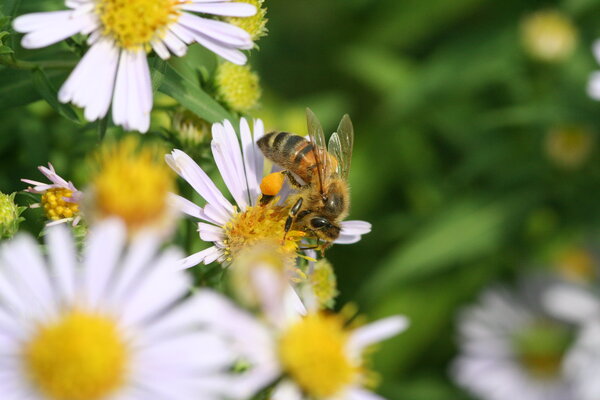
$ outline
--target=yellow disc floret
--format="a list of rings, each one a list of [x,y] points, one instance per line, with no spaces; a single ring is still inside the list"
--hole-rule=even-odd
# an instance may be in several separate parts
[[[242,66],[226,62],[219,65],[216,75],[216,84],[219,97],[232,109],[239,112],[246,112],[256,107],[261,95],[261,89],[259,83],[259,76],[246,65]]]
[[[128,350],[113,320],[102,315],[75,311],[63,316],[54,322],[39,326],[32,338],[24,347],[23,352],[24,365],[29,378],[44,397],[54,400],[97,400],[106,398],[121,386],[125,380]]]
[[[68,201],[72,196],[73,194],[71,190],[64,188],[50,188],[42,196],[41,203],[47,218],[51,220],[58,220],[66,218],[73,218],[79,211],[79,205],[75,202]]]
[[[285,236],[285,222],[288,216],[288,209],[274,205],[272,203],[264,206],[253,206],[249,207],[243,212],[236,213],[228,223],[224,226],[225,238],[224,242],[226,246],[225,253],[227,257],[227,261],[231,261],[244,250],[252,247],[256,245],[274,245],[277,250],[282,256],[288,260],[287,265],[293,264],[296,258],[300,240],[305,234],[299,231],[290,231]]]
[[[99,218],[112,217],[117,217],[124,221],[130,232],[146,227],[153,227],[165,222],[169,217],[168,193],[174,191],[174,178],[172,172],[161,159],[163,152],[158,147],[150,146],[140,147],[137,140],[131,137],[118,144],[105,148],[100,154],[98,173],[93,181],[93,203],[95,208],[94,212]]]
[[[347,353],[348,332],[344,328],[342,320],[334,316],[318,313],[307,316],[295,323],[283,333],[279,343],[279,350],[281,362],[286,372],[311,398],[319,399],[333,397],[358,378],[359,367],[354,364]]]
[[[177,20],[180,13],[181,0],[98,0],[96,11],[102,24],[104,34],[113,38],[120,47],[130,50],[141,49],[149,49],[149,45],[152,40],[159,38],[166,33],[168,25]]]
[[[251,35],[253,42],[267,34],[266,23],[269,21],[265,18],[267,9],[262,7],[265,0],[238,0],[239,2],[243,2],[251,4],[255,6],[257,10],[255,15],[248,17],[227,17],[226,21],[247,31]]]

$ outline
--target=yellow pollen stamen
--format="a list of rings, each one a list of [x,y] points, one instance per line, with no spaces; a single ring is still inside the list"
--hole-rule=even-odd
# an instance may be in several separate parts
[[[311,397],[317,399],[333,397],[358,378],[359,366],[353,364],[347,353],[348,332],[344,328],[342,320],[338,317],[317,313],[306,316],[294,324],[283,333],[279,343],[279,352],[281,361],[285,370],[296,383]]]
[[[251,35],[253,41],[255,41],[267,34],[266,24],[268,21],[266,14],[267,10],[263,6],[264,0],[238,0],[241,2],[252,4],[258,9],[254,16],[246,17],[226,17],[225,20],[230,23],[243,29]]]
[[[106,217],[116,216],[123,220],[130,231],[163,223],[169,218],[168,193],[174,191],[174,178],[172,172],[160,158],[162,153],[158,147],[149,146],[139,149],[138,141],[130,137],[116,146],[111,146],[100,153],[99,172],[93,181],[93,194],[96,214],[101,218]]]
[[[286,236],[284,229],[286,220],[288,216],[288,211],[286,208],[269,204],[265,206],[253,206],[249,207],[243,212],[236,213],[228,223],[223,227],[225,232],[225,252],[229,260],[236,257],[240,252],[255,245],[271,243],[276,245],[277,250],[288,260],[290,265],[294,264],[299,246],[300,239],[304,237],[304,233],[299,231],[289,231]]]
[[[71,198],[73,194],[71,190],[64,188],[50,188],[42,196],[41,203],[47,218],[51,220],[59,220],[65,218],[73,218],[79,211],[79,204],[65,200]]]
[[[149,50],[150,42],[160,37],[166,33],[168,25],[177,20],[181,12],[179,6],[185,2],[181,0],[99,0],[96,7],[96,11],[104,28],[103,33],[113,38],[121,48],[130,50],[141,49]]]
[[[58,321],[39,326],[32,340],[25,345],[22,355],[25,367],[30,378],[42,395],[53,400],[96,400],[103,399],[118,389],[125,382],[128,351],[113,321],[109,318],[96,314],[75,311],[62,316]]]

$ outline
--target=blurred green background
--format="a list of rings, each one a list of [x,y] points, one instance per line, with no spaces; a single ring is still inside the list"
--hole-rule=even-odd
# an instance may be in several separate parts
[[[350,218],[372,221],[374,230],[355,246],[335,246],[327,253],[336,268],[341,294],[338,305],[353,301],[371,318],[402,312],[412,317],[411,330],[383,345],[374,362],[382,375],[381,394],[392,400],[469,399],[448,377],[448,365],[455,353],[455,316],[460,307],[472,301],[484,287],[498,281],[510,281],[529,270],[553,269],[564,251],[595,242],[600,214],[596,190],[600,176],[597,140],[600,129],[600,105],[585,94],[589,75],[598,68],[590,47],[600,33],[600,2],[591,0],[539,1],[507,0],[495,3],[488,0],[306,0],[292,1],[266,0],[269,35],[259,42],[260,50],[252,53],[251,64],[260,76],[264,94],[261,107],[250,115],[264,117],[268,128],[297,131],[303,130],[304,107],[310,106],[331,133],[344,113],[351,114],[356,134],[351,180],[353,207]],[[28,84],[5,91],[8,84],[18,82],[21,72],[0,68],[0,190],[5,193],[24,189],[19,178],[42,179],[35,167],[51,160],[61,175],[83,186],[86,178],[84,159],[99,142],[96,124],[78,125],[55,113]],[[39,212],[27,210],[25,228],[38,233],[43,221]],[[534,13],[551,9],[561,17],[531,23]],[[22,6],[23,10],[42,4],[48,9],[58,9],[60,1],[42,1]],[[59,86],[68,70],[57,70],[50,78]],[[160,127],[155,124],[148,137],[159,137]],[[33,201],[25,195],[16,196],[22,205]],[[61,44],[51,51],[67,51]],[[121,135],[116,128],[108,136]],[[5,9],[14,2],[5,0]]]

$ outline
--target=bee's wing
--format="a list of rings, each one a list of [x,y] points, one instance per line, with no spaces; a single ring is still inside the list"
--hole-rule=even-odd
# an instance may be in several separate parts
[[[351,164],[354,134],[353,126],[349,116],[346,113],[343,117],[338,127],[337,132],[333,133],[329,140],[328,151],[337,159],[337,165],[334,172],[343,179],[347,180]]]
[[[325,180],[327,168],[328,168],[327,151],[325,139],[322,127],[315,114],[308,108],[306,109],[308,133],[310,140],[313,145],[313,151],[315,156],[317,172],[318,173],[320,188],[320,192],[324,194],[323,183]]]

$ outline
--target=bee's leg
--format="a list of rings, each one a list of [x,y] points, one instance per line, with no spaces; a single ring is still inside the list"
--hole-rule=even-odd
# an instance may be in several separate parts
[[[283,240],[285,241],[287,234],[291,229],[292,226],[299,212],[303,202],[303,198],[301,196],[291,208],[288,214],[288,216],[285,223]]]
[[[268,175],[263,178],[261,182],[260,187],[262,194],[260,201],[260,205],[265,205],[269,203],[281,190],[284,184],[285,176],[280,172],[276,172]]]
[[[281,173],[287,177],[291,185],[296,189],[302,189],[306,187],[308,185],[303,185],[299,182],[297,180],[293,174],[289,171],[287,170],[285,170]]]

